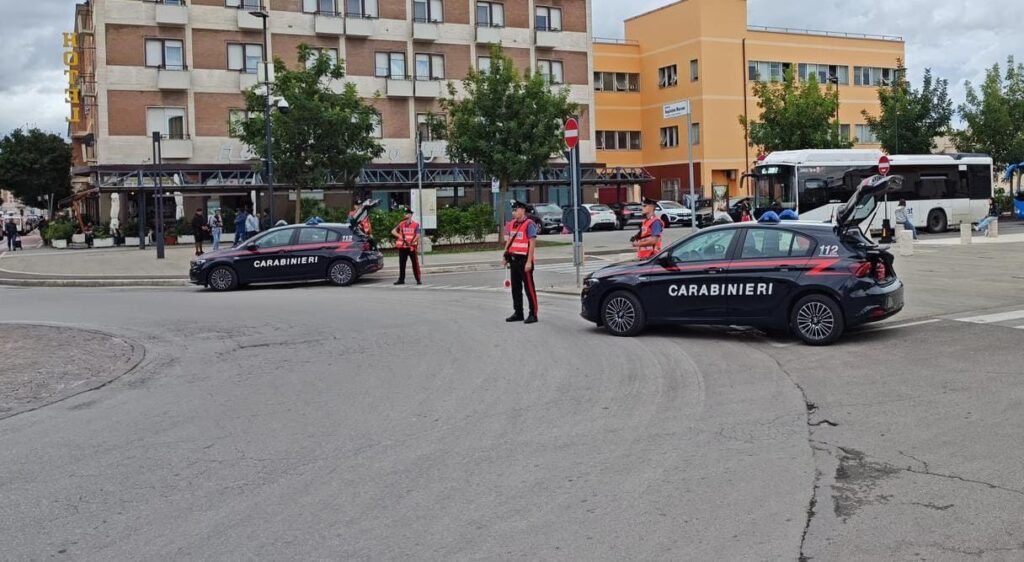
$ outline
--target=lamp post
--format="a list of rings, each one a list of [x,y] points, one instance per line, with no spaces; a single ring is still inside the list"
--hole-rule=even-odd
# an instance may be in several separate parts
[[[265,170],[268,202],[267,207],[271,225],[275,223],[273,170],[272,155],[272,133],[271,120],[272,102],[270,89],[269,62],[269,35],[268,24],[270,13],[262,8],[248,13],[253,16],[261,19],[263,28],[263,79],[265,104],[264,109],[265,135]],[[253,212],[259,212],[255,208]]]
[[[158,131],[152,132],[153,156],[153,161],[156,169],[155,173],[156,185],[155,210],[155,225],[156,247],[157,259],[165,259],[164,222],[164,208],[162,178],[162,149],[161,144],[162,134]]]

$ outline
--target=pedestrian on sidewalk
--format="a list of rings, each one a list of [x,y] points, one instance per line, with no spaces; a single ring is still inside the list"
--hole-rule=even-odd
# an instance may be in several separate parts
[[[538,231],[535,223],[526,216],[534,211],[528,204],[513,200],[513,218],[506,226],[507,240],[504,255],[504,265],[510,269],[511,286],[514,312],[505,322],[513,322],[522,321],[526,324],[537,323],[538,303],[536,289],[533,274],[536,243]],[[529,302],[529,315],[524,318],[523,297],[524,288]]]
[[[401,285],[405,283],[407,261],[411,258],[414,277],[417,285],[421,284],[421,275],[418,254],[421,232],[420,225],[413,220],[414,212],[407,207],[404,212],[406,218],[392,230],[391,235],[396,238],[396,247],[399,252],[399,278],[394,285]]]
[[[989,208],[987,216],[979,222],[979,223],[975,228],[976,231],[982,233],[987,233],[991,223],[997,221],[999,214],[993,199],[989,199]]]
[[[656,215],[656,209],[657,201],[649,198],[644,198],[643,203],[643,210],[644,220],[641,225],[639,233],[631,240],[633,246],[636,250],[638,260],[646,260],[651,258],[661,251],[663,230],[664,226],[661,220]]]
[[[89,248],[93,247],[94,238],[93,227],[92,223],[86,223],[83,233],[86,243]]]
[[[7,241],[8,251],[13,251],[17,250],[15,246],[18,234],[17,227],[12,219],[8,219],[3,228],[3,234]]]
[[[918,240],[918,235],[915,227],[910,219],[910,213],[908,212],[906,200],[901,199],[895,212],[894,217],[897,223],[903,225],[906,230],[912,233],[913,240]]]
[[[220,247],[220,241],[223,231],[223,220],[220,209],[216,209],[213,216],[209,220],[209,226],[211,231],[212,241],[212,251],[218,251]]]
[[[269,230],[272,226],[269,208],[264,208],[260,221],[260,231],[264,231]]]
[[[200,256],[204,253],[203,246],[203,242],[209,230],[208,221],[202,208],[197,208],[195,213],[191,222],[191,227],[195,242],[195,255]]]
[[[248,208],[239,208],[235,218],[234,224],[235,228],[234,232],[235,236],[235,246],[239,245],[246,240],[246,224],[248,216]]]
[[[247,240],[259,233],[260,229],[258,213],[254,212],[247,216],[245,225],[246,237]]]

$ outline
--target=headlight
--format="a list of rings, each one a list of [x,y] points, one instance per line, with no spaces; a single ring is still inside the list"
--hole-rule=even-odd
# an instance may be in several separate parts
[[[592,274],[585,278],[583,282],[584,286],[588,288],[591,288],[595,286],[600,283],[600,279],[592,276]]]
[[[205,264],[209,260],[203,259],[196,259],[191,262],[193,266],[201,266]]]

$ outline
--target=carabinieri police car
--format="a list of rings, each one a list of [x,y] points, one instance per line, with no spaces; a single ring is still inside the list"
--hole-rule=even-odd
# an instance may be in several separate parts
[[[790,331],[809,345],[826,345],[834,342],[850,327],[891,317],[904,307],[904,287],[893,268],[893,256],[868,238],[860,227],[869,225],[882,195],[901,186],[903,178],[875,176],[864,181],[846,206],[839,210],[835,222],[778,221],[740,223],[711,227],[677,242],[649,260],[610,266],[587,276],[582,294],[582,316],[616,336],[635,336],[650,324],[693,324],[754,326],[771,331]]]
[[[206,286],[218,291],[224,291],[252,283],[264,283],[324,280],[340,286],[350,285],[363,275],[378,271],[383,267],[383,257],[372,238],[366,235],[356,226],[340,224],[317,223],[313,224],[284,226],[271,229],[252,238],[231,249],[207,253],[192,260],[190,270],[191,283]]]

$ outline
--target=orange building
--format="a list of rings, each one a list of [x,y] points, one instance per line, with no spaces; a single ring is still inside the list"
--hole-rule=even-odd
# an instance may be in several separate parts
[[[893,79],[898,59],[905,59],[905,43],[898,37],[747,26],[747,0],[682,0],[625,21],[625,40],[594,40],[596,159],[610,166],[643,166],[656,178],[643,187],[643,196],[679,200],[689,190],[686,117],[664,118],[664,105],[689,99],[691,106],[696,190],[710,198],[713,186],[727,186],[730,194],[745,192],[741,179],[758,155],[748,146],[739,118],[743,114],[755,120],[760,115],[752,84],[757,79],[779,81],[790,67],[801,81],[815,74],[820,82],[838,84],[841,108],[839,114],[842,130],[862,148],[878,148],[861,112],[879,113],[877,87]],[[614,199],[622,195],[609,189],[601,198]]]

